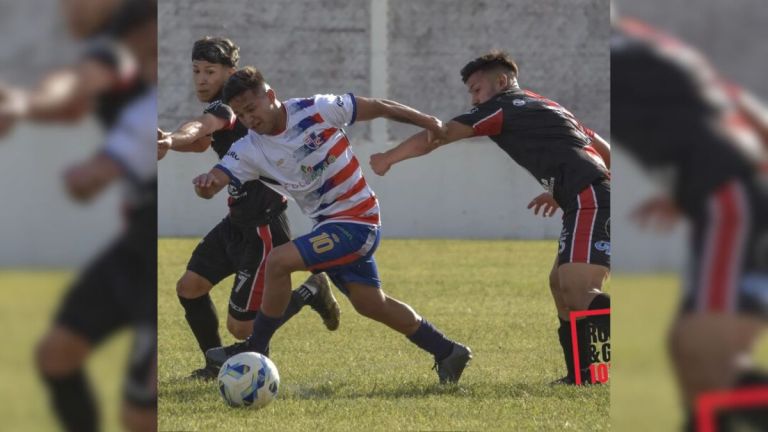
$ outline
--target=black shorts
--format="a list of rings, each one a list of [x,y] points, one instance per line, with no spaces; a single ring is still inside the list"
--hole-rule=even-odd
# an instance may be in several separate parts
[[[135,240],[123,236],[90,264],[66,293],[55,317],[55,323],[85,337],[94,348],[123,328],[131,327],[134,331],[135,337],[124,385],[124,397],[136,406],[155,407],[157,399],[157,267],[147,263],[157,261],[156,241],[140,253],[135,249]]]
[[[569,263],[589,263],[610,267],[610,180],[601,180],[584,189],[563,209],[564,213],[562,220],[563,226],[559,240],[558,259],[558,265]]]
[[[270,224],[256,227],[242,228],[231,221],[229,217],[225,218],[208,233],[195,249],[187,266],[187,270],[196,273],[214,285],[232,274],[236,274],[229,301],[229,313],[234,319],[242,321],[253,320],[260,306],[265,280],[266,258],[271,249],[290,241],[290,233],[286,214],[283,212],[272,220]]]
[[[753,181],[740,179],[729,182],[715,190],[708,198],[703,215],[692,222],[691,239],[691,258],[683,295],[682,312],[727,313],[746,313],[768,318],[768,189]]]

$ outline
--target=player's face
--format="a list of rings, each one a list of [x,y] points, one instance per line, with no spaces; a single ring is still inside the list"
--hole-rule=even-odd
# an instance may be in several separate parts
[[[193,79],[197,98],[202,102],[211,102],[221,91],[226,81],[234,72],[234,68],[219,64],[211,63],[204,60],[193,60],[192,65]]]
[[[497,94],[502,90],[503,86],[499,81],[497,74],[490,71],[477,71],[468,78],[466,85],[470,94],[472,106],[476,106],[487,101]]]
[[[269,93],[263,91],[257,93],[257,90],[249,90],[233,98],[229,101],[229,105],[242,124],[248,128],[260,134],[272,134],[276,128],[277,120],[279,109],[275,105],[273,99],[269,97]]]

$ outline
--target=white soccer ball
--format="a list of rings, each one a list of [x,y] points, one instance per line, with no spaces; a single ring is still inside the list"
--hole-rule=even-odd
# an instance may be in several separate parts
[[[218,375],[218,383],[220,392],[225,401],[231,406],[246,406],[258,409],[267,405],[277,396],[279,385],[279,376],[277,368],[271,360],[265,356],[254,352],[244,352],[236,355],[228,359],[222,366]]]

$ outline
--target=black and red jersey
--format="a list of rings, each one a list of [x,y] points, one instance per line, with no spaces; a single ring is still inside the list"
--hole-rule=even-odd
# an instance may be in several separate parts
[[[707,197],[719,187],[734,178],[749,178],[755,170],[734,134],[734,127],[738,127],[740,114],[733,99],[739,89],[725,81],[698,52],[674,38],[635,20],[624,19],[615,26],[611,41],[611,119],[612,133],[617,142],[648,168],[664,170],[673,181],[672,188],[678,203],[688,215],[702,214]]]
[[[238,187],[230,184],[228,188],[229,196],[228,204],[230,209],[230,220],[240,226],[257,226],[267,224],[275,216],[283,212],[287,207],[287,201],[285,197],[268,187],[259,180],[244,183]],[[232,109],[218,98],[205,107],[204,113],[213,115],[227,121],[227,125],[223,128],[214,132],[212,136],[212,146],[220,160],[224,157],[234,142],[245,136],[249,130],[242,123],[238,121]]]
[[[597,151],[590,146],[594,133],[583,125],[567,110],[555,102],[530,91],[516,88],[497,95],[453,120],[472,127],[476,136],[487,136],[519,164],[532,174],[563,208],[577,196],[580,191],[598,180],[609,178],[609,173]]]

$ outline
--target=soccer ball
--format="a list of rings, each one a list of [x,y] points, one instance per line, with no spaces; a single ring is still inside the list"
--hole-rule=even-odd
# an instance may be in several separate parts
[[[218,375],[218,383],[220,392],[225,401],[231,406],[236,407],[246,406],[258,409],[267,405],[277,396],[279,385],[279,376],[277,368],[271,360],[265,356],[254,352],[244,352],[236,355],[228,359],[222,366]]]

